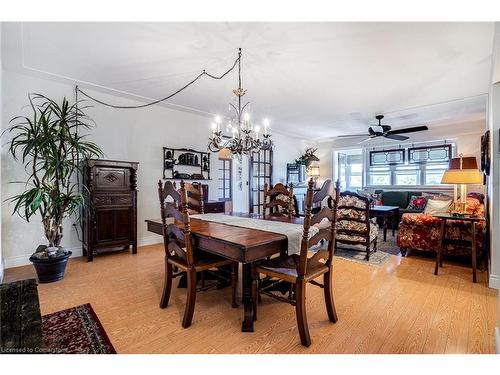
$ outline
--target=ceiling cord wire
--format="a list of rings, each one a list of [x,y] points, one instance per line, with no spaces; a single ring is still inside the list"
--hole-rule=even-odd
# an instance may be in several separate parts
[[[205,69],[192,80],[182,87],[171,94],[163,98],[147,103],[140,105],[135,106],[131,106],[115,105],[96,98],[88,94],[82,90],[77,85],[75,89],[76,93],[80,93],[87,98],[102,105],[110,107],[117,109],[135,109],[142,108],[154,105],[165,101],[169,99],[183,91],[200,79],[204,76],[206,76],[212,79],[218,80],[222,79],[236,68],[236,66],[240,64],[241,58],[241,48],[237,58],[229,69],[219,76],[208,73]]]

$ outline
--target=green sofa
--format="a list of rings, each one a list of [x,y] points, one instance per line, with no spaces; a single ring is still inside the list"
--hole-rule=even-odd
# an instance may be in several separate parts
[[[383,205],[392,206],[399,206],[399,221],[404,213],[417,213],[422,211],[408,210],[407,208],[410,202],[411,196],[421,196],[423,191],[383,191],[381,194],[381,200]],[[426,191],[426,193],[433,194],[443,194],[443,192],[436,192]]]

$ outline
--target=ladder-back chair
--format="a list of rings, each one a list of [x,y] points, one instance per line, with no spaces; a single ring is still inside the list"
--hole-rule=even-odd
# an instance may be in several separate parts
[[[305,301],[306,284],[310,283],[324,289],[324,296],[327,313],[330,321],[335,323],[337,319],[332,290],[333,276],[333,267],[332,263],[334,250],[337,209],[337,203],[339,199],[339,182],[337,181],[335,189],[330,191],[329,195],[333,202],[332,207],[323,207],[315,216],[311,212],[312,206],[327,197],[321,191],[314,195],[314,183],[312,179],[308,182],[302,240],[299,253],[266,260],[257,265],[255,271],[255,283],[258,279],[258,274],[263,274],[277,280],[276,282],[287,282],[293,284],[293,293],[286,298],[268,291],[275,285],[273,283],[263,287],[257,287],[257,292],[291,304],[295,306],[297,323],[301,342],[304,346],[309,346],[311,342],[307,321]],[[326,248],[320,247],[311,257],[309,250],[323,240],[328,242]],[[318,229],[311,238],[309,233],[313,225]],[[323,285],[314,280],[323,274]]]
[[[187,298],[182,325],[185,329],[190,326],[193,318],[197,289],[197,273],[214,268],[232,264],[231,281],[233,289],[232,294],[232,307],[237,307],[236,301],[237,269],[238,264],[227,259],[201,251],[195,251],[191,235],[190,219],[188,205],[189,200],[187,184],[182,181],[178,192],[172,182],[168,180],[163,186],[160,179],[158,185],[165,252],[165,276],[164,287],[160,303],[161,308],[167,307],[171,292],[173,278],[185,271],[187,278]],[[173,274],[173,267],[183,272]],[[166,218],[174,218],[169,223]]]
[[[291,184],[287,187],[282,183],[278,183],[273,186],[269,186],[266,182],[264,185],[264,193],[263,216],[264,218],[274,216],[286,216],[290,218],[295,215],[295,207],[293,193],[293,187]]]

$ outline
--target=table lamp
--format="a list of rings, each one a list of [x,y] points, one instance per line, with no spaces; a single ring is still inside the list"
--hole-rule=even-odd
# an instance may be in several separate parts
[[[443,175],[441,182],[441,184],[454,184],[454,202],[455,210],[461,215],[465,214],[467,190],[467,185],[472,184],[482,184],[483,180],[483,177],[477,166],[477,162],[475,157],[462,157],[462,155],[458,158],[452,158],[449,163],[449,168]],[[458,185],[460,185],[460,202],[458,202]]]
[[[319,166],[311,166],[309,171],[309,175],[313,178],[314,182],[314,186],[316,189],[316,186],[317,180],[320,175],[320,170]]]

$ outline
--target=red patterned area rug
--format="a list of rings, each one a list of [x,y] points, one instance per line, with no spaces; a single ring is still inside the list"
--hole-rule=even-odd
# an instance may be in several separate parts
[[[44,342],[49,352],[56,354],[117,354],[98,318],[90,304],[85,304],[46,315],[42,317],[42,330]]]

